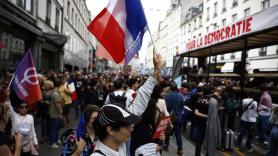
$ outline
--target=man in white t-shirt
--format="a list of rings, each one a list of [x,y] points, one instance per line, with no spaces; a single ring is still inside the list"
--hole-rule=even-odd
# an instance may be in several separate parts
[[[239,130],[239,135],[236,143],[236,147],[239,148],[240,148],[241,144],[243,138],[246,133],[248,134],[246,144],[246,148],[248,152],[252,152],[253,150],[251,144],[252,140],[254,136],[255,128],[256,121],[258,116],[257,109],[258,104],[257,103],[253,98],[254,97],[252,93],[248,93],[248,97],[244,99],[243,99],[242,103],[243,109],[243,113],[241,117],[240,125]]]
[[[122,78],[118,78],[115,82],[114,80],[113,87],[114,91],[109,93],[105,101],[105,104],[116,103],[121,103],[125,104],[126,107],[129,107],[132,103],[133,99],[131,95],[125,91],[123,87],[124,83],[124,80]]]

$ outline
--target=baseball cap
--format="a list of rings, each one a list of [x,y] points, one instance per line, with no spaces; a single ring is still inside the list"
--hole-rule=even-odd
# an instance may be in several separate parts
[[[141,119],[141,117],[133,114],[126,110],[124,105],[122,104],[106,104],[100,109],[99,114],[97,119],[101,126],[104,127],[114,123],[120,123],[135,124],[139,123]]]

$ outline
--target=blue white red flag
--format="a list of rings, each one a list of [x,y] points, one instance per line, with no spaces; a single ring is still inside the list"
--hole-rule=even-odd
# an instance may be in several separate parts
[[[120,63],[124,61],[125,64],[128,64],[135,55],[141,49],[143,36],[148,27],[147,28],[147,23],[143,9],[140,0],[110,0],[108,6],[102,10],[90,24],[87,29],[97,38],[100,43],[100,50],[97,51],[96,55],[103,58],[112,59],[115,63]],[[101,50],[101,53],[97,52]]]
[[[12,87],[19,99],[26,102],[30,105],[33,104],[42,99],[42,96],[38,78],[36,70],[34,64],[33,58],[31,53],[31,49],[29,49],[29,50],[18,65],[14,74],[14,76],[11,83]]]

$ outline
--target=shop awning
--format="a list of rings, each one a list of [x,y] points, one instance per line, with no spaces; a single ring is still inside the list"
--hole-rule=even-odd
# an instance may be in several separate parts
[[[232,24],[218,29],[213,32],[211,32],[200,37],[190,41],[185,45],[186,47],[185,51],[180,55],[184,56],[197,57],[203,57],[211,55],[211,56],[216,55],[239,51],[241,51],[244,49],[245,41],[247,42],[246,49],[251,49],[278,44],[278,4],[272,7],[262,11],[249,17],[247,17]]]
[[[44,37],[54,44],[58,46],[59,46],[63,47],[64,45],[67,41],[67,37],[64,35],[56,33],[55,34],[53,33],[54,34],[48,33],[44,33]]]

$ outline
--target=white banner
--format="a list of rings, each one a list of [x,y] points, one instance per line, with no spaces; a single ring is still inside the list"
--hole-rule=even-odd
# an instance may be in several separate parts
[[[205,35],[198,38],[190,41],[186,43],[186,52],[197,49],[206,47],[226,41],[245,35],[256,32],[271,28],[277,26],[278,26],[278,5],[275,5],[275,6],[253,15],[254,16],[247,17],[244,19],[231,24],[231,25],[226,26],[218,29]]]

